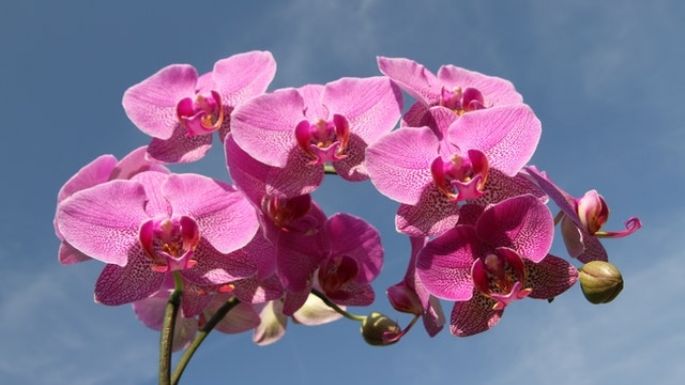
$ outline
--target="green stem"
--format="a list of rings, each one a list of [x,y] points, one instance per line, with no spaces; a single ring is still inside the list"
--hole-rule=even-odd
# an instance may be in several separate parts
[[[338,175],[333,165],[329,164],[325,164],[324,167],[324,173],[330,175]]]
[[[183,282],[178,272],[174,272],[174,279],[175,287],[168,300],[166,305],[160,339],[159,374],[159,385],[170,385],[171,377],[171,362],[173,339],[177,315],[180,306],[183,289]]]
[[[220,307],[198,332],[189,346],[185,351],[179,360],[173,374],[171,381],[171,385],[177,385],[186,367],[196,351],[216,325],[223,319],[230,310],[241,302],[236,298],[231,298]]]
[[[367,318],[364,316],[350,313],[341,308],[336,304],[330,301],[323,293],[313,288],[310,292],[319,298],[328,306],[338,313],[347,318],[355,321],[362,322]]]

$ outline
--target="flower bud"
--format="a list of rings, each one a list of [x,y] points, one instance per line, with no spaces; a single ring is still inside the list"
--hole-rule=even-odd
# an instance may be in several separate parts
[[[579,279],[582,291],[587,300],[594,304],[608,303],[617,297],[623,288],[623,279],[621,274],[617,267],[610,263],[602,261],[591,261],[583,266],[579,271]]]
[[[376,312],[373,312],[362,321],[361,332],[364,339],[368,344],[376,346],[384,346],[393,344],[398,341],[402,335],[402,331],[399,325],[395,321],[380,313]]]

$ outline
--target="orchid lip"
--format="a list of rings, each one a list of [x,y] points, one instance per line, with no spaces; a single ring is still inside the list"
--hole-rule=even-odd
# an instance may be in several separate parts
[[[476,289],[484,295],[493,299],[496,303],[493,308],[495,310],[501,310],[512,302],[526,297],[532,292],[532,288],[526,288],[526,275],[525,266],[521,257],[517,252],[512,249],[504,247],[499,247],[482,257],[475,260],[471,268],[471,275]]]
[[[210,91],[209,94],[197,93],[194,99],[187,97],[178,102],[176,110],[178,119],[182,126],[186,128],[186,132],[188,136],[195,136],[209,134],[217,130],[222,126],[224,119],[224,110],[220,95],[215,91]]]
[[[169,218],[165,217],[150,219],[142,224],[139,231],[139,242],[151,261],[152,270],[158,272],[166,272],[182,270],[193,268],[198,262],[192,257],[200,241],[199,229],[196,220],[186,216]]]
[[[436,187],[451,201],[457,201],[475,199],[483,195],[489,171],[488,161],[485,155],[479,150],[468,150],[466,158],[459,154],[453,154],[449,160],[446,160],[441,156],[436,157],[431,164],[431,173]]]
[[[311,158],[313,164],[323,164],[327,162],[332,162],[343,159],[347,157],[346,153],[350,138],[350,128],[347,119],[343,116],[335,113],[332,120],[328,120],[320,119],[314,123],[304,120],[297,124],[295,128],[295,135],[298,146]]]
[[[470,87],[463,89],[460,87],[456,87],[451,91],[443,87],[441,90],[439,105],[447,108],[451,110],[457,115],[461,116],[468,112],[486,108],[483,94],[478,89]]]

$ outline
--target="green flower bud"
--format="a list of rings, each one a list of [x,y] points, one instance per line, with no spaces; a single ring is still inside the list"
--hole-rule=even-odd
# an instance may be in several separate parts
[[[600,304],[610,302],[616,298],[623,288],[623,279],[621,274],[617,267],[610,263],[602,261],[593,261],[584,265],[579,271],[579,279],[582,291],[587,300],[594,304]]]
[[[396,343],[402,337],[402,331],[399,325],[395,321],[380,313],[377,312],[373,312],[362,321],[361,332],[364,339],[368,344],[375,346],[384,346]]]

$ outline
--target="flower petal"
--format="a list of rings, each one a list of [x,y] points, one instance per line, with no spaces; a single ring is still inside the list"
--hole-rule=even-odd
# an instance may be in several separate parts
[[[551,248],[554,232],[554,224],[552,216],[548,208],[534,196],[530,194],[507,199],[487,208],[480,217],[476,226],[478,237],[492,247],[510,247],[520,254],[524,259],[528,259],[534,262],[539,262],[545,257]]]
[[[484,254],[483,246],[478,241],[475,230],[472,226],[459,225],[431,241],[422,249],[417,258],[416,268],[419,278],[428,292],[439,298],[457,301],[469,300],[473,294],[474,285],[471,275],[471,267],[475,259]]]
[[[431,162],[437,156],[439,143],[437,138],[430,128],[426,127],[415,128],[405,127],[387,135],[368,148],[366,154],[366,168],[375,187],[384,195],[401,203],[413,205],[419,201],[426,185],[432,184],[432,177],[430,169]]]
[[[412,60],[403,58],[394,58],[378,57],[377,59],[379,70],[393,81],[398,84],[401,88],[415,99],[426,105],[436,104],[439,99],[441,88],[441,84],[434,74],[428,70],[422,65]]]
[[[358,265],[361,269],[357,276],[356,282],[361,283],[369,283],[379,274],[383,263],[383,249],[378,231],[372,226],[362,219],[344,213],[340,213],[329,218],[325,225],[325,230],[329,239],[330,255],[334,257],[337,256],[346,256],[355,259]]]
[[[279,279],[275,274],[264,279],[250,278],[245,279],[235,282],[235,287],[233,294],[243,302],[246,303],[262,303],[280,298],[283,296],[283,288]]]
[[[453,335],[460,337],[464,337],[469,336],[486,331],[495,326],[499,321],[504,310],[494,310],[496,301],[479,293],[474,293],[473,297],[468,301],[455,303],[451,316],[451,323],[450,330]]]
[[[578,277],[578,272],[576,268],[563,259],[550,254],[538,263],[534,263],[528,260],[524,260],[526,271],[526,286],[533,289],[528,297],[542,299],[551,299],[561,294],[571,287],[576,281]]]
[[[170,137],[166,139],[153,138],[147,149],[149,156],[157,161],[171,163],[187,163],[196,161],[204,157],[211,147],[212,141],[212,135],[203,135],[189,136],[185,128],[178,126]]]
[[[64,265],[68,265],[86,261],[91,259],[91,258],[82,253],[66,242],[61,242],[58,253],[58,261]]]
[[[325,86],[318,84],[308,84],[297,89],[303,99],[305,108],[304,114],[309,121],[316,121],[320,119],[328,120],[329,114],[329,110],[326,105],[322,104],[322,99]]]
[[[183,317],[190,318],[195,317],[203,312],[210,302],[212,297],[207,291],[206,289],[191,282],[185,281],[182,294],[181,307]]]
[[[293,319],[298,323],[309,326],[316,326],[332,322],[340,319],[343,316],[327,305],[318,297],[312,294],[310,294],[302,307],[293,314]],[[343,310],[346,307],[342,306]]]
[[[398,209],[395,220],[396,227],[397,231],[410,236],[436,236],[455,226],[459,218],[459,207],[456,202],[451,201],[431,183],[426,187],[419,201],[414,205],[401,204]]]
[[[287,323],[287,318],[283,313],[283,304],[279,301],[269,301],[259,314],[261,322],[254,331],[253,340],[257,345],[263,346],[271,344],[277,341],[284,336]]]
[[[295,138],[295,128],[304,118],[304,101],[296,89],[286,89],[259,96],[235,109],[232,118],[232,135],[237,144],[246,152],[262,163],[276,167],[286,167],[291,151],[301,151],[297,146]]]
[[[260,317],[251,304],[245,303],[240,303],[233,307],[215,327],[220,332],[231,334],[240,333],[256,328],[260,325]],[[212,312],[208,312],[206,316],[211,317]]]
[[[128,265],[122,267],[111,264],[106,265],[99,277],[96,283],[95,292],[95,301],[106,305],[115,306],[138,301],[147,297],[159,290],[164,281],[166,274],[153,271],[151,264],[151,260],[139,245],[130,250]]]
[[[221,94],[223,100],[230,106],[234,107],[242,103],[251,98],[264,93],[275,76],[276,68],[276,63],[271,53],[267,51],[250,51],[219,60],[215,64],[212,74],[215,90]]]
[[[451,65],[446,65],[439,68],[437,75],[438,78],[446,88],[451,89],[458,87],[463,89],[470,88],[474,88],[481,92],[485,99],[486,107],[497,106],[512,104],[519,104],[523,102],[522,96],[516,91],[514,86],[510,81],[498,77],[485,75],[480,73]]]
[[[535,166],[527,166],[524,170],[525,174],[530,176],[538,185],[555,203],[574,224],[579,227],[582,227],[582,225],[576,209],[576,199],[556,185],[543,171],[539,171]]]
[[[137,174],[146,171],[154,171],[166,173],[170,171],[158,161],[147,157],[147,146],[142,146],[132,151],[119,161],[112,173],[111,179],[130,179]]]
[[[531,194],[537,197],[542,203],[547,203],[548,199],[547,196],[537,185],[527,178],[523,172],[518,173],[515,177],[510,177],[496,169],[491,169],[486,182],[482,196],[470,202],[485,206],[489,204],[497,203],[503,200],[520,195]]]
[[[326,85],[322,98],[323,103],[332,113],[344,116],[349,123],[351,132],[359,137],[368,145],[376,142],[379,138],[393,129],[400,117],[403,104],[400,90],[387,77],[372,77],[368,78],[342,78]]]
[[[169,139],[174,131],[179,125],[176,110],[177,103],[183,98],[194,96],[198,75],[194,67],[186,64],[175,64],[163,68],[148,78],[126,90],[124,94],[122,103],[128,117],[141,131],[153,137],[161,139]]]
[[[200,235],[221,253],[228,253],[244,246],[253,238],[258,228],[257,216],[254,208],[242,193],[223,183],[197,174],[170,175],[163,188],[164,194],[172,206],[174,215],[188,215],[196,220],[200,229]]]
[[[455,121],[448,129],[448,139],[464,151],[471,149],[482,151],[487,157],[490,167],[497,169],[509,176],[515,176],[519,171],[531,158],[537,146],[541,133],[541,124],[530,107],[523,105],[490,108],[469,113]]]
[[[147,200],[145,206],[145,210],[150,218],[157,216],[169,216],[172,214],[171,207],[169,203],[164,196],[162,190],[163,183],[168,179],[168,174],[154,171],[148,171],[135,175],[132,180],[140,183],[145,189]]]
[[[68,197],[81,190],[101,184],[109,180],[116,166],[117,160],[113,155],[102,155],[83,167],[64,184],[59,191],[57,201],[61,202]]]
[[[147,199],[143,186],[138,183],[129,181],[111,181],[79,192],[66,199],[59,205],[56,217],[56,223],[59,231],[69,244],[88,256],[103,262],[124,266],[127,262],[127,256],[130,249],[138,244],[138,228],[143,221],[148,218],[144,206]]]

